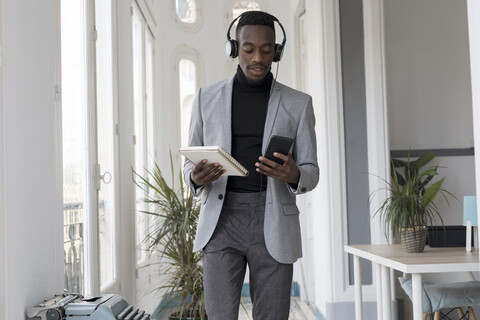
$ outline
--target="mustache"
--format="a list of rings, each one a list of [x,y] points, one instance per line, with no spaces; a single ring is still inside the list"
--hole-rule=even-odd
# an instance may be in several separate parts
[[[265,65],[260,64],[257,64],[253,65],[249,65],[248,68],[258,68],[269,69],[269,67]]]

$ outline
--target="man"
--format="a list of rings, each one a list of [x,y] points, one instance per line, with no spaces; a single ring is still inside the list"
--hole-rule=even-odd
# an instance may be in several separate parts
[[[272,60],[280,61],[285,39],[281,45],[275,43],[274,20],[281,25],[277,19],[265,12],[249,11],[241,15],[236,32],[236,42],[228,37],[231,57],[238,56],[239,66],[234,77],[200,89],[193,104],[189,140],[189,146],[219,145],[231,153],[251,173],[246,177],[227,177],[218,163],[206,164],[206,159],[196,165],[187,160],[184,167],[185,180],[196,196],[201,196],[202,204],[194,250],[203,250],[205,305],[209,320],[238,320],[239,303],[247,264],[250,272],[250,293],[253,305],[253,318],[262,320],[275,319],[289,319],[290,293],[294,262],[301,256],[300,228],[295,196],[312,190],[318,182],[318,169],[316,153],[315,124],[311,97],[274,81],[271,71]],[[262,157],[273,134],[294,139],[292,151],[287,154],[274,153],[283,165]]]

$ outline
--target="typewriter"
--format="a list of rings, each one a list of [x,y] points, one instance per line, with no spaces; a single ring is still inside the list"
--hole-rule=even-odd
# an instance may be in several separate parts
[[[150,320],[150,315],[128,304],[121,296],[113,294],[92,295],[84,297],[78,294],[65,294],[61,295],[57,295],[34,307],[27,309],[27,320]]]

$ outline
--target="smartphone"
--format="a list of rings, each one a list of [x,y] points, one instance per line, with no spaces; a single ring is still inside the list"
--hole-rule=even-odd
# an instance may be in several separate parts
[[[288,155],[289,152],[293,143],[293,138],[286,137],[274,135],[273,134],[270,140],[266,151],[265,156],[268,159],[276,162],[280,164],[283,164],[283,160],[274,156],[273,153],[275,152],[280,153],[286,155]]]

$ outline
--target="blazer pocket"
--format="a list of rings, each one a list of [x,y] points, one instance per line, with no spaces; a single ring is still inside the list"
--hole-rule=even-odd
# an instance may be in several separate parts
[[[293,205],[283,205],[283,211],[284,215],[288,216],[291,215],[299,215],[299,210],[296,204],[291,204]]]

